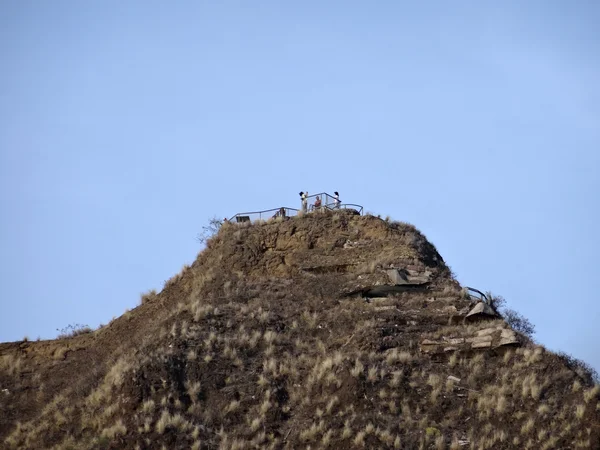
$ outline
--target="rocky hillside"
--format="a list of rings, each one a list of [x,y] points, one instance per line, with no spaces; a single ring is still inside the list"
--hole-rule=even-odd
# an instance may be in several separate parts
[[[553,449],[600,448],[600,387],[569,368],[561,358],[513,331],[493,310],[466,295],[432,244],[413,226],[340,211],[252,224],[225,224],[192,264],[166,283],[161,293],[147,293],[139,306],[94,332],[52,341],[0,343],[0,447],[10,449],[243,449],[260,448]]]

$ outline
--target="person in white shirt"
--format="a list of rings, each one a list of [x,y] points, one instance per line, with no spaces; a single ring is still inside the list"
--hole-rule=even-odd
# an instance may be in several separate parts
[[[299,194],[301,198],[302,212],[305,213],[307,212],[307,202],[308,192],[300,192]]]
[[[338,209],[341,203],[340,199],[339,198],[339,194],[336,190],[334,193],[334,208],[337,209]]]

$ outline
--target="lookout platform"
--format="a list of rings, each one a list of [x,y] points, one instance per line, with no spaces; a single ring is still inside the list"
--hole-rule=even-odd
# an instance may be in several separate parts
[[[341,202],[337,205],[335,197],[327,193],[326,192],[315,194],[307,197],[308,205],[307,214],[343,209],[356,211],[359,215],[363,215],[363,206],[357,204],[345,203]],[[253,222],[257,220],[266,220],[296,216],[302,214],[301,209],[284,206],[280,207],[261,211],[244,212],[238,213],[229,219],[230,222],[242,223],[247,222]],[[315,203],[318,196],[321,201],[321,206],[315,207]]]

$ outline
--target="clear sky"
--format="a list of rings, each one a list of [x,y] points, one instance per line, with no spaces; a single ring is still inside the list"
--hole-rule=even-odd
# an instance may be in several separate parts
[[[567,351],[600,369],[600,297],[597,285],[600,247],[600,3],[595,1],[442,2],[266,1],[88,1],[4,1],[0,2],[0,341],[56,337],[56,330],[77,323],[97,326],[139,304],[140,293],[157,287],[194,259],[201,246],[194,239],[209,217],[280,206],[299,206],[298,191],[339,191],[343,201],[363,204],[367,211],[416,224],[436,246],[463,284],[499,294],[537,326],[537,339],[551,349]]]

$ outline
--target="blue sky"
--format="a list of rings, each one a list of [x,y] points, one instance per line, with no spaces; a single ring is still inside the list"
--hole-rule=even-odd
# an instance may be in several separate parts
[[[55,337],[56,330],[75,323],[97,326],[137,305],[141,292],[157,287],[194,259],[200,247],[194,238],[209,217],[284,205],[299,206],[297,192],[340,191],[343,201],[362,204],[367,211],[414,223],[433,242],[463,284],[499,294],[537,326],[537,339],[551,349],[569,352],[600,369],[600,300],[596,286],[599,253],[600,187],[600,4],[596,2],[337,2],[145,2],[6,1],[0,3],[0,285],[0,341]]]

